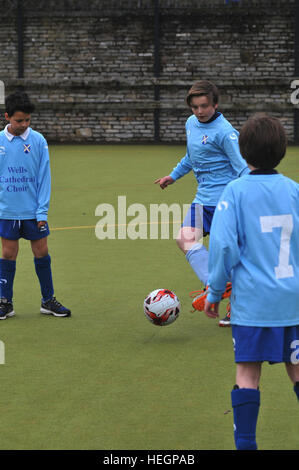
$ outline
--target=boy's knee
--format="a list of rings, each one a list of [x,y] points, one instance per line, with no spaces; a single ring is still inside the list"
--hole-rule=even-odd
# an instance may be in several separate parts
[[[17,241],[2,239],[2,258],[8,260],[16,260],[18,253],[18,241]]]
[[[32,251],[35,257],[38,258],[42,258],[48,255],[48,250],[47,239],[46,237],[38,240],[31,241],[31,245]]]
[[[179,233],[176,239],[177,246],[185,253],[196,243],[195,235],[195,231],[191,228],[185,228],[183,227],[179,232]]]

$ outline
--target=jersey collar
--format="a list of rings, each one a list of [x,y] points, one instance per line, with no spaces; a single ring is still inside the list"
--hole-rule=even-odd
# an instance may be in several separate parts
[[[277,170],[273,169],[255,169],[257,170],[253,170],[248,174],[252,175],[271,174],[278,174]]]
[[[196,120],[199,126],[200,125],[205,125],[209,124],[215,120],[220,116],[222,115],[222,113],[218,111],[215,111],[214,115],[213,115],[208,121],[204,122],[199,121],[196,117]]]
[[[221,114],[219,111],[215,111],[214,115],[207,121],[204,123],[207,124],[214,121],[214,120],[218,118]]]
[[[15,136],[8,131],[8,124],[7,124],[4,130],[4,133],[8,140],[11,141],[12,141]],[[18,137],[20,137],[25,141],[28,137],[30,132],[30,128],[27,128],[25,132]]]

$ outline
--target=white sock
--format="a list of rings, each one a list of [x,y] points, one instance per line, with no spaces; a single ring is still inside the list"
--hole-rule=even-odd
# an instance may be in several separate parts
[[[206,286],[208,282],[209,273],[208,270],[208,261],[209,253],[205,246],[201,243],[196,243],[189,249],[185,256],[197,276],[202,283]]]

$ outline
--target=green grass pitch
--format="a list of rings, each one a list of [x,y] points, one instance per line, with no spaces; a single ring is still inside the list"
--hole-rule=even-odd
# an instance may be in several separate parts
[[[191,173],[162,192],[152,181],[168,173],[184,153],[184,146],[105,145],[101,146],[50,146],[53,185],[49,221],[50,226],[49,249],[52,259],[55,293],[58,299],[72,310],[72,318],[47,317],[40,314],[40,293],[29,242],[21,240],[14,291],[15,317],[0,323],[0,339],[5,347],[5,363],[0,365],[1,389],[1,430],[0,449],[100,449],[105,450],[204,449],[209,450],[234,449],[233,434],[233,416],[230,400],[230,391],[235,382],[235,369],[230,328],[218,328],[218,323],[205,317],[203,313],[191,313],[190,291],[201,287],[173,239],[114,239],[99,240],[95,235],[95,226],[100,218],[95,215],[96,206],[103,203],[117,205],[117,196],[127,196],[127,205],[138,203],[147,207],[154,203],[190,203],[195,193],[195,181]],[[264,364],[261,385],[261,406],[256,439],[260,449],[298,449],[298,403],[282,364],[271,366]],[[145,319],[142,306],[145,296],[158,286],[175,290],[182,303],[181,315],[175,323],[167,327],[156,327]],[[287,156],[278,169],[299,182],[298,148],[290,147]],[[225,300],[221,312],[225,311]]]

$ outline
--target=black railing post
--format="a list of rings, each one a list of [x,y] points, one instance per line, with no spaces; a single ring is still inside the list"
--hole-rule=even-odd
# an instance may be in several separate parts
[[[17,26],[18,48],[18,78],[24,78],[24,59],[23,61],[24,55],[23,33],[23,7],[22,0],[18,0],[17,3]]]
[[[154,81],[155,79],[154,86],[154,98],[155,102],[154,117],[154,138],[155,142],[160,142],[160,111],[159,107],[160,95],[160,86],[157,82],[160,76],[160,21],[159,0],[155,0],[154,19]]]
[[[296,79],[299,75],[299,0],[295,0],[295,34],[294,57],[294,72]],[[294,143],[299,143],[299,109],[296,107],[294,107]]]

